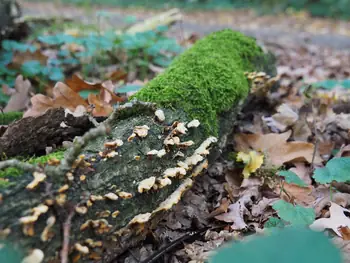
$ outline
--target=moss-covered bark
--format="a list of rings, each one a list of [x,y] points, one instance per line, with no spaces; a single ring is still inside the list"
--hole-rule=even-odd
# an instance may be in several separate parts
[[[67,254],[73,259],[81,258],[79,262],[111,262],[113,258],[143,238],[148,229],[157,223],[162,214],[179,201],[183,192],[192,185],[194,179],[208,164],[208,160],[215,155],[215,151],[224,145],[227,134],[232,130],[235,114],[238,108],[238,101],[247,95],[249,88],[243,72],[259,69],[265,59],[262,51],[253,40],[233,31],[226,30],[209,36],[201,41],[175,61],[169,70],[152,81],[136,97],[156,104],[137,102],[129,103],[121,107],[104,123],[110,127],[110,134],[90,141],[83,148],[84,137],[76,141],[74,147],[69,151],[66,156],[81,148],[84,154],[72,169],[66,157],[58,168],[46,166],[42,171],[46,176],[36,174],[38,183],[33,187],[33,175],[29,172],[20,177],[16,184],[0,191],[0,235],[24,249],[25,254],[30,254],[32,248],[39,255],[44,255],[44,262],[58,262],[64,241],[64,231],[71,230]],[[197,116],[199,120],[193,121]]]

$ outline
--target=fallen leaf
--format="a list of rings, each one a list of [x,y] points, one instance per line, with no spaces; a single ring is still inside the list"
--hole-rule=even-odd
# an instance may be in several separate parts
[[[329,209],[330,213],[330,218],[321,218],[316,220],[310,225],[310,229],[314,230],[315,231],[323,231],[326,229],[332,229],[338,236],[343,238],[342,234],[339,230],[340,227],[350,227],[350,219],[345,215],[345,211],[346,213],[350,213],[350,210],[344,208],[336,204],[336,203],[331,202],[330,201],[331,205]]]
[[[110,104],[106,103],[102,100],[100,95],[98,95],[90,93],[88,97],[88,101],[89,103],[92,107],[92,115],[96,117],[101,117],[101,116],[105,117],[110,115],[109,114],[113,111],[113,107]]]
[[[53,89],[54,98],[53,99],[47,96],[41,94],[37,94],[31,98],[32,106],[26,113],[25,111],[24,117],[34,116],[38,116],[45,113],[48,109],[53,108],[57,108],[62,107],[71,111],[74,112],[76,108],[80,105],[84,106],[85,108],[88,107],[88,103],[81,97],[75,92],[71,89],[65,84],[61,82],[58,82]]]
[[[263,152],[267,160],[267,162],[278,167],[286,163],[294,161],[306,161],[310,163],[312,162],[314,151],[314,145],[310,143],[304,142],[295,141],[291,142],[287,142],[287,140],[291,134],[291,130],[281,134],[276,134],[272,133],[268,134],[239,134],[235,135],[236,149],[238,151],[247,152],[245,151],[253,150]],[[316,154],[313,162],[317,164],[322,162],[322,160],[316,152]]]
[[[289,171],[291,171],[298,175],[298,177],[302,179],[307,185],[310,185],[312,182],[311,177],[311,173],[310,168],[305,165],[305,163],[301,162],[297,162],[293,164],[295,167],[290,168]]]
[[[219,207],[218,207],[209,214],[208,218],[211,218],[217,215],[224,213],[226,213],[230,204],[230,203],[229,199],[225,198],[224,197],[221,201],[221,203]]]
[[[10,65],[9,64],[9,68],[14,69],[20,69],[22,65],[26,62],[31,61],[39,61],[41,65],[44,65],[44,67],[47,63],[48,57],[46,56],[38,49],[37,51],[31,52],[28,50],[24,52],[19,52],[15,54]]]
[[[248,178],[249,177],[251,173],[253,173],[259,168],[260,168],[263,163],[264,157],[265,156],[261,154],[256,152],[257,151],[249,151],[249,153],[247,154],[243,152],[239,152],[237,156],[237,161],[241,161],[246,164],[245,165],[243,172],[244,178]]]
[[[308,206],[314,202],[316,198],[312,195],[313,191],[313,187],[311,186],[303,187],[293,184],[284,183],[283,186],[284,189],[289,195],[293,200],[296,203],[301,205]],[[286,200],[289,199],[283,191],[281,197]],[[276,193],[280,193],[282,189],[278,186],[275,191]]]
[[[283,103],[277,109],[278,113],[275,114],[271,116],[273,117],[267,117],[263,118],[267,125],[276,129],[282,132],[286,131],[288,127],[293,125],[299,118],[298,114],[287,104]]]
[[[30,99],[29,92],[31,88],[31,84],[29,80],[24,80],[23,75],[18,75],[15,81],[15,92],[11,95],[10,99],[7,104],[3,111],[6,112],[15,111],[19,111],[23,110],[28,106]]]

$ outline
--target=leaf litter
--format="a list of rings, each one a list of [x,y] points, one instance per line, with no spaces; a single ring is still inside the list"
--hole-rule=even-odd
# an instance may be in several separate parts
[[[261,78],[262,84],[254,87],[253,101],[243,107],[232,137],[228,139],[227,146],[220,159],[209,167],[208,171],[197,180],[194,186],[154,230],[153,236],[115,262],[135,262],[134,254],[142,261],[170,243],[192,231],[199,231],[194,241],[189,238],[182,242],[183,246],[174,253],[163,253],[164,262],[203,262],[211,255],[213,250],[230,240],[243,240],[246,233],[265,233],[270,226],[298,225],[302,224],[321,231],[327,231],[333,236],[334,242],[342,246],[345,254],[350,256],[349,235],[349,216],[350,194],[339,189],[346,189],[350,167],[349,154],[350,144],[349,131],[350,109],[346,107],[350,93],[344,82],[340,81],[336,82],[329,80],[343,80],[350,77],[349,66],[350,56],[349,52],[311,46],[282,46],[265,44],[276,55],[279,77],[272,80],[264,72],[247,78]],[[43,115],[48,109],[62,107],[78,116],[87,112],[95,117],[107,117],[119,103],[124,101],[128,98],[119,94],[118,89],[133,93],[135,89],[122,86],[127,82],[132,85],[143,85],[147,80],[128,79],[133,73],[114,68],[108,74],[111,80],[94,79],[96,82],[90,82],[76,74],[52,86],[49,82],[46,86],[46,94],[33,94],[32,86],[36,85],[35,80],[31,82],[19,75],[16,79],[14,89],[4,85],[1,91],[11,97],[4,111],[26,110],[25,117]],[[49,51],[43,53],[35,52],[14,60],[13,67],[17,68],[34,56],[45,63]],[[150,69],[158,73],[164,69],[151,64]],[[272,87],[277,81],[281,85],[276,91]],[[80,51],[81,47],[65,46]],[[32,105],[28,108],[29,99]]]

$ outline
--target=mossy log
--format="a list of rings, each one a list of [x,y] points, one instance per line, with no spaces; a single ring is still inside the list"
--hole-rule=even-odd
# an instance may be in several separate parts
[[[59,166],[38,166],[22,165],[15,161],[8,163],[0,163],[0,169],[12,166],[20,167],[28,172],[15,178],[15,184],[0,190],[0,237],[18,247],[27,258],[37,260],[28,262],[110,262],[124,251],[143,239],[147,233],[171,207],[179,201],[184,191],[192,186],[194,178],[202,172],[217,155],[225,144],[227,135],[231,132],[240,103],[248,95],[249,85],[244,75],[245,71],[264,70],[273,68],[268,58],[254,40],[239,33],[227,29],[212,34],[201,40],[174,61],[167,70],[152,81],[135,96],[134,100],[120,107],[100,126],[82,137],[76,139],[72,148],[67,151]],[[108,131],[109,135],[95,137]],[[69,255],[69,261],[60,261]],[[76,159],[79,153],[83,155]]]

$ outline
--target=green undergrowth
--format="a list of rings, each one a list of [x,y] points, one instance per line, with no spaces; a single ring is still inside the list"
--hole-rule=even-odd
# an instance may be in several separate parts
[[[10,181],[13,179],[23,174],[23,170],[19,169],[13,167],[8,168],[3,170],[0,170],[0,189],[3,188],[7,187],[13,184],[14,182]],[[65,151],[61,150],[60,150],[50,154],[38,157],[24,158],[25,163],[26,162],[27,162],[31,164],[45,164],[51,159],[56,159],[60,160],[63,159]],[[24,157],[20,158],[18,159],[23,159],[23,158]]]
[[[0,113],[0,125],[7,125],[13,122],[14,121],[21,119],[23,115],[23,112],[7,112],[5,113]]]
[[[249,84],[243,72],[256,70],[255,65],[251,62],[263,56],[263,52],[253,39],[240,33],[227,29],[213,33],[197,42],[194,46],[175,59],[174,61],[164,73],[159,75],[138,92],[135,97],[140,100],[154,102],[167,108],[173,108],[182,109],[192,118],[199,119],[209,134],[217,135],[218,129],[218,122],[217,115],[232,108],[232,106],[247,95],[249,90]]]
[[[115,6],[127,8],[137,8],[139,7],[151,9],[166,9],[176,7],[191,10],[212,10],[243,9],[253,9],[260,14],[271,14],[285,12],[306,11],[310,13],[311,15],[321,17],[329,17],[339,19],[350,19],[350,0],[321,0],[317,1],[311,0],[172,0],[168,1],[158,0],[106,0],[61,0],[62,3],[73,4],[90,9],[100,5],[109,6]],[[30,0],[34,2],[43,0]]]

